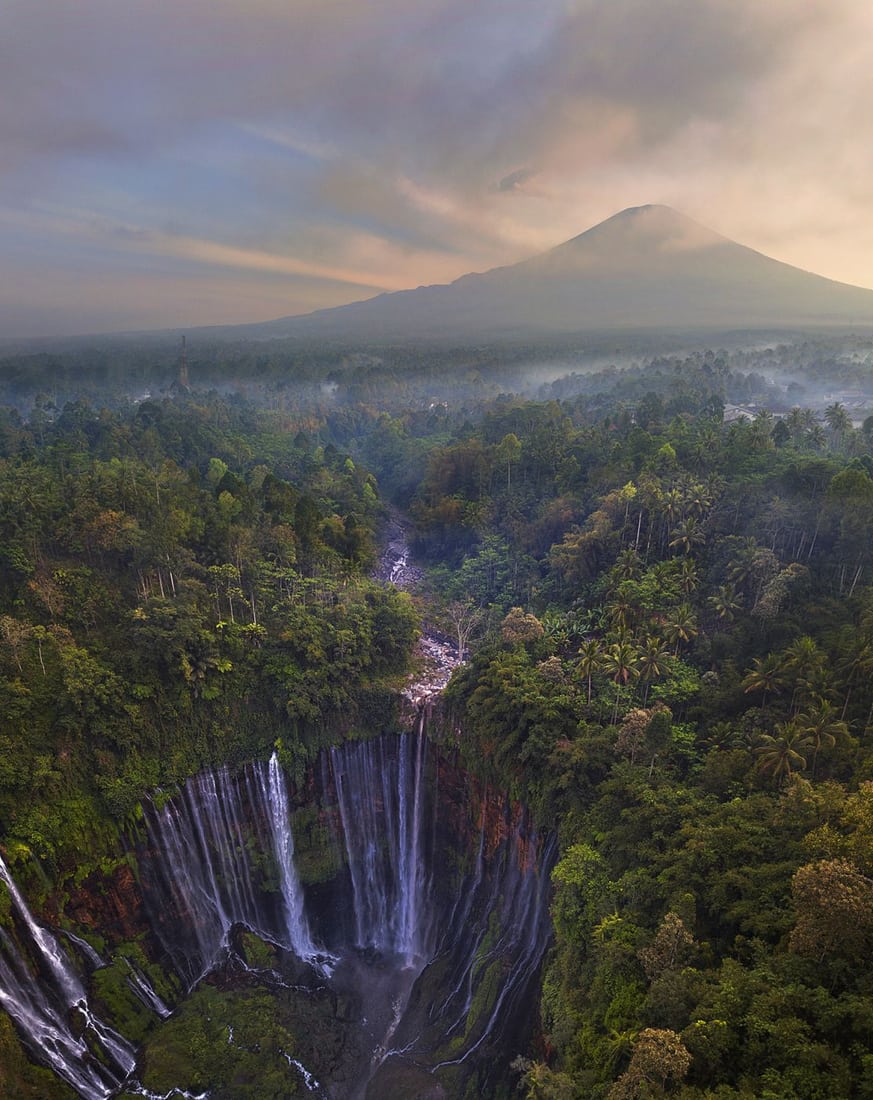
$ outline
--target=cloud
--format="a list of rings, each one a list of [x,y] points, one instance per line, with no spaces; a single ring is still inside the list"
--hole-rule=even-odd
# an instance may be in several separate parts
[[[0,18],[0,231],[15,232],[16,256],[26,250],[24,213],[69,212],[84,262],[100,263],[113,224],[119,250],[128,236],[129,255],[295,280],[288,313],[320,296],[302,292],[305,279],[356,289],[417,285],[513,261],[564,240],[625,205],[666,201],[728,235],[797,263],[873,285],[873,236],[866,191],[873,165],[873,80],[869,58],[873,13],[867,0],[610,0],[232,0],[6,0]],[[51,253],[50,231],[45,221],[32,239],[34,252]],[[73,249],[72,235],[57,227],[56,248]]]
[[[500,193],[514,192],[522,189],[524,184],[537,175],[536,169],[526,168],[519,168],[503,177],[495,186],[495,190]]]

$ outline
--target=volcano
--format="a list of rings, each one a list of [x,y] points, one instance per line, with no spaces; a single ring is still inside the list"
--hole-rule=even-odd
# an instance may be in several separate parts
[[[724,237],[666,206],[649,205],[629,208],[551,250],[515,264],[461,277],[450,284],[423,286],[305,315],[247,327],[264,336],[301,336],[363,340],[435,339],[466,341],[501,336],[531,337],[613,330],[669,330],[804,329],[826,327],[873,327],[873,291],[833,281],[780,262]]]

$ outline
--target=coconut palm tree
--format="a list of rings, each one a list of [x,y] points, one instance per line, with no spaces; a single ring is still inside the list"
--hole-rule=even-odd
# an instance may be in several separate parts
[[[691,558],[687,558],[681,561],[679,576],[680,587],[683,593],[689,595],[695,591],[698,586],[697,568],[695,563]]]
[[[852,429],[851,420],[844,406],[840,402],[836,402],[825,409],[824,417],[830,433],[832,446],[836,450],[841,450],[846,436]]]
[[[848,734],[848,724],[837,716],[837,707],[827,699],[817,697],[807,712],[796,715],[794,721],[798,729],[811,740],[813,748],[813,758],[811,776],[815,780],[817,757],[822,747],[831,748],[836,744],[837,738]]]
[[[617,720],[619,705],[623,688],[638,678],[640,674],[637,653],[635,648],[630,641],[622,641],[611,644],[604,653],[602,667],[609,677],[618,687],[613,714],[613,723]]]
[[[645,684],[643,703],[645,707],[652,680],[661,678],[668,669],[669,658],[667,649],[662,640],[654,636],[648,636],[638,651],[638,659],[639,677]]]
[[[666,639],[674,645],[674,653],[678,655],[680,644],[690,642],[698,633],[696,617],[693,610],[689,604],[683,603],[673,610],[664,624],[664,634]]]
[[[813,739],[792,722],[775,724],[774,734],[761,734],[754,749],[758,761],[757,768],[763,773],[769,773],[778,785],[784,785],[794,772],[806,770],[807,764],[807,752],[813,745]]]
[[[763,712],[769,694],[778,694],[785,685],[785,676],[782,661],[774,654],[768,654],[763,657],[753,659],[752,667],[747,673],[742,682],[742,686],[745,693],[762,692],[762,701],[761,708]]]
[[[707,601],[717,617],[725,623],[733,622],[737,612],[742,609],[742,603],[738,598],[734,587],[730,584],[725,584],[718,588],[713,596],[709,597]]]
[[[705,541],[705,534],[702,528],[700,521],[693,516],[688,516],[680,521],[670,534],[669,547],[683,554],[690,554],[695,547],[702,545]]]
[[[797,639],[786,648],[783,655],[783,667],[793,681],[792,708],[796,704],[800,693],[809,693],[813,686],[819,684],[825,660],[825,656],[812,637],[805,635]]]
[[[862,673],[869,682],[870,675],[873,671],[873,643],[868,640],[859,641],[854,630],[850,628],[848,642],[848,651],[838,665],[838,671],[844,676],[845,692],[840,718],[845,719],[855,678],[858,673]]]
[[[576,669],[580,676],[587,680],[587,702],[590,706],[592,692],[592,680],[595,673],[599,671],[602,666],[602,648],[599,640],[592,638],[587,638],[581,644],[578,651],[579,659]]]

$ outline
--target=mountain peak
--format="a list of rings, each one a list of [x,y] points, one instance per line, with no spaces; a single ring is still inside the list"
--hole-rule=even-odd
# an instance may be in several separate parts
[[[650,256],[657,253],[672,254],[694,251],[733,243],[726,238],[666,205],[648,204],[623,210],[552,250],[547,255],[554,256],[563,252],[578,252],[583,249],[589,253],[592,262],[638,262],[642,256]]]
[[[807,328],[820,325],[873,326],[873,291],[839,284],[784,264],[723,236],[668,206],[651,204],[627,208],[551,250],[516,264],[462,277],[452,283],[391,294],[299,319],[301,329],[341,334],[346,338],[410,339],[483,339],[527,332],[540,335],[618,329],[692,329]]]

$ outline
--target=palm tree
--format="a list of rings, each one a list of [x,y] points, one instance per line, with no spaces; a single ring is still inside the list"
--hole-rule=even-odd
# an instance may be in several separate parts
[[[641,560],[639,555],[634,548],[626,548],[620,552],[617,558],[613,572],[620,581],[639,578],[641,566]]]
[[[763,657],[753,659],[752,667],[742,681],[742,686],[745,693],[762,691],[762,699],[761,710],[765,707],[768,694],[777,694],[785,685],[784,670],[781,662],[775,654],[768,654]]]
[[[795,723],[800,731],[810,739],[814,749],[811,775],[815,780],[817,756],[822,747],[830,748],[834,746],[838,737],[848,735],[848,726],[846,722],[837,717],[837,711],[834,704],[823,698],[817,697],[812,708],[806,713],[798,714],[795,718]]]
[[[692,608],[685,603],[678,606],[672,613],[664,625],[664,634],[667,640],[674,645],[674,653],[678,655],[680,644],[689,642],[698,634],[696,617]]]
[[[834,449],[841,449],[846,432],[850,431],[852,427],[851,421],[845,408],[840,402],[836,402],[825,409],[824,417],[831,434],[831,439]]]
[[[783,668],[790,673],[794,681],[792,697],[792,706],[794,706],[799,692],[803,689],[809,690],[819,679],[825,660],[824,655],[812,637],[806,635],[796,639],[783,653]]]
[[[603,668],[612,680],[617,684],[626,686],[629,682],[639,677],[639,670],[636,651],[629,641],[615,642],[607,648],[603,656]]]
[[[701,545],[705,542],[705,534],[698,519],[693,516],[688,516],[680,521],[670,534],[669,548],[678,550],[685,555],[690,554],[694,547]]]
[[[756,540],[752,537],[743,538],[743,544],[728,566],[727,575],[728,580],[733,586],[737,592],[747,592],[751,587],[755,574],[755,558],[758,548]]]
[[[761,734],[753,751],[758,757],[758,770],[764,773],[769,773],[779,785],[786,783],[794,772],[805,770],[807,764],[806,753],[813,744],[812,738],[801,730],[794,722],[776,724],[774,734]]]
[[[772,434],[774,426],[774,415],[768,410],[764,409],[757,412],[752,422],[750,436],[754,450],[764,450],[773,448]]]
[[[623,687],[640,676],[637,654],[633,645],[628,640],[614,643],[608,647],[603,656],[603,668],[610,678],[618,687],[613,714],[613,723],[617,720],[618,710]]]
[[[695,591],[698,586],[697,568],[695,562],[691,559],[686,558],[681,563],[679,576],[680,586],[683,593],[689,595]]]
[[[808,439],[809,433],[820,426],[813,411],[808,408],[793,407],[785,417],[784,421],[791,435],[792,441],[797,444],[801,444]]]
[[[660,502],[660,507],[664,520],[664,543],[666,543],[668,533],[682,514],[682,495],[678,488],[672,488],[663,494]]]
[[[652,680],[661,678],[668,669],[668,655],[666,647],[660,639],[654,636],[648,636],[638,651],[638,659],[639,677],[645,684],[643,704],[646,704]]]
[[[713,596],[709,597],[707,601],[719,619],[726,623],[732,622],[737,612],[742,609],[742,604],[738,599],[735,590],[731,584],[725,584],[718,588]]]
[[[840,663],[839,670],[845,677],[845,694],[840,717],[845,720],[855,676],[859,672],[865,673],[868,678],[873,669],[873,644],[868,640],[858,643],[854,630],[850,630],[849,652]]]
[[[592,691],[592,679],[595,673],[600,670],[602,661],[602,651],[600,642],[592,637],[583,641],[578,649],[579,659],[576,668],[578,673],[587,680],[587,702],[590,706]]]

